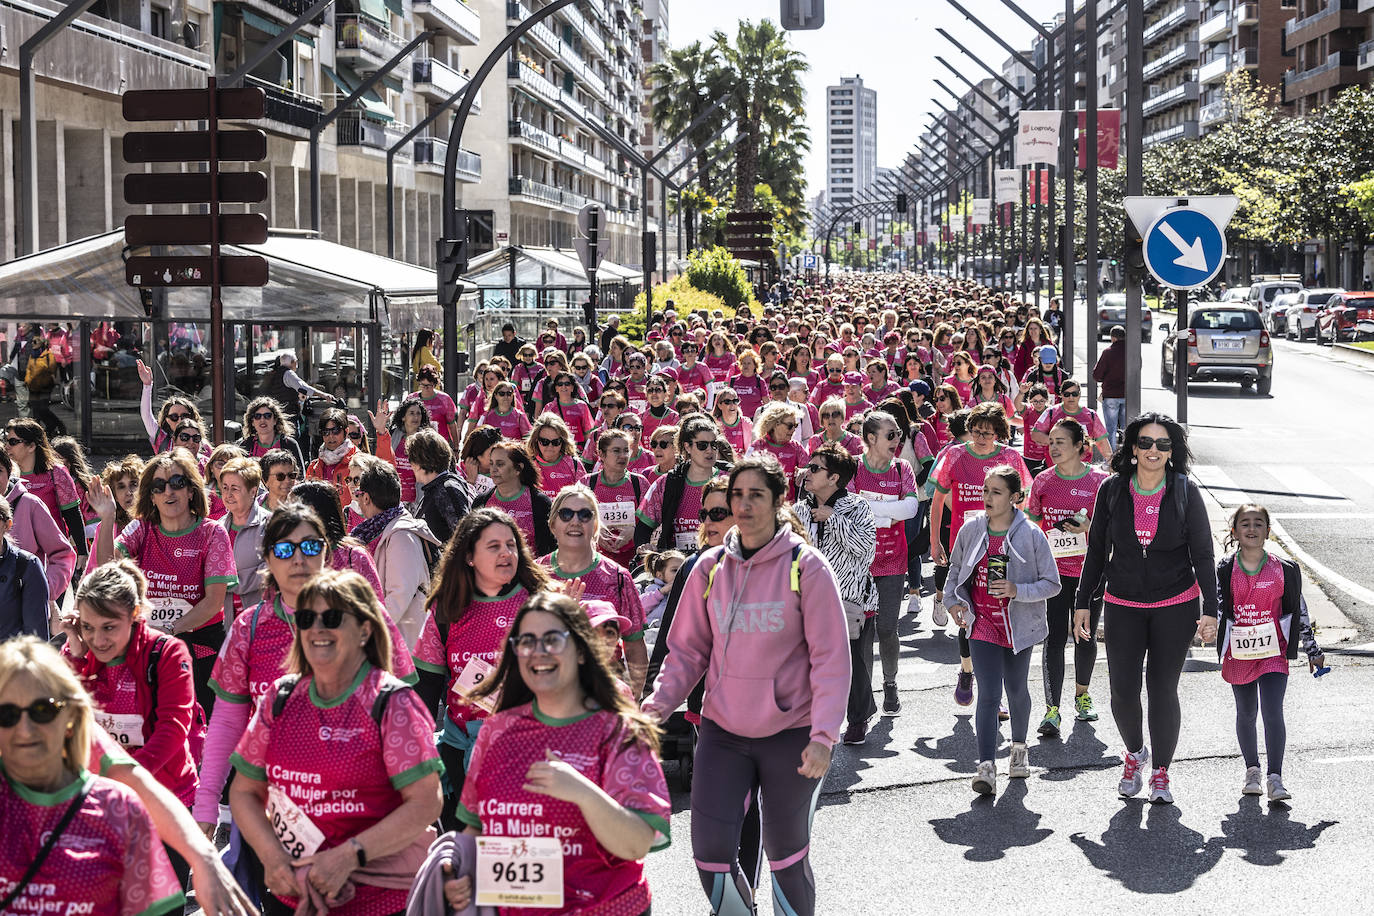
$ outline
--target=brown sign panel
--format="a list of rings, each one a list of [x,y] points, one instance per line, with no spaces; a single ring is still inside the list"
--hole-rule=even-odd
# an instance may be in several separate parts
[[[131,132],[123,136],[123,160],[130,163],[156,162],[205,161],[210,158],[209,131],[170,132]],[[260,130],[220,130],[218,134],[218,159],[222,161],[256,162],[266,158],[266,134]]]
[[[164,244],[209,244],[211,226],[209,214],[195,215],[132,215],[125,218],[126,244],[133,246]],[[220,214],[220,244],[262,244],[268,238],[268,223],[265,214],[250,213],[246,214]]]
[[[130,257],[126,262],[126,283],[136,287],[198,287],[209,286],[211,282],[211,256],[175,257]],[[261,256],[221,256],[221,286],[242,287],[259,287],[268,283],[268,264]]]
[[[187,204],[208,202],[210,198],[210,175],[207,171],[186,173],[130,173],[125,176],[124,195],[127,204]],[[265,200],[268,189],[267,176],[260,171],[223,173],[219,174],[219,194],[221,203],[257,203]]]
[[[127,90],[122,97],[123,118],[128,121],[205,120],[209,117],[208,89]],[[218,118],[255,119],[264,117],[265,97],[263,90],[257,86],[218,90]]]

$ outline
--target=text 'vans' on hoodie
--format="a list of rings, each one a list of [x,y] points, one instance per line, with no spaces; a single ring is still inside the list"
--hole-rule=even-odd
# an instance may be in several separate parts
[[[786,525],[747,561],[743,556],[737,529],[728,532],[723,546],[705,551],[689,573],[668,639],[670,651],[645,707],[663,720],[679,706],[704,674],[705,690],[702,714],[729,732],[748,738],[767,737],[788,729],[808,726],[811,740],[833,746],[845,715],[850,676],[848,631],[835,576],[826,559]],[[799,545],[799,592],[791,588],[792,551]],[[709,595],[703,596],[713,567],[716,571]]]

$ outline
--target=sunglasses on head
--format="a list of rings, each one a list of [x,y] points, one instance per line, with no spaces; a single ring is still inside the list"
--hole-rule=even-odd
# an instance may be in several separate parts
[[[590,523],[595,516],[594,512],[590,509],[586,508],[578,509],[564,507],[559,509],[558,514],[558,518],[565,523],[569,523],[576,519],[585,524]]]
[[[1163,453],[1171,452],[1173,447],[1172,439],[1165,437],[1155,438],[1143,436],[1139,436],[1136,441],[1136,447],[1143,451],[1153,447]]]
[[[153,494],[161,494],[169,487],[174,490],[180,491],[188,487],[190,482],[188,476],[181,474],[175,474],[166,479],[154,478],[151,482],[150,488]]]
[[[701,521],[709,520],[717,523],[722,522],[732,515],[730,509],[725,507],[713,507],[711,508],[702,508],[699,513],[699,517]]]
[[[274,480],[278,482],[284,481],[288,479],[293,481],[298,480],[300,476],[299,472],[293,471],[291,472],[273,472],[271,475]]]
[[[315,557],[321,555],[326,542],[320,538],[307,538],[298,542],[294,542],[285,540],[274,543],[271,547],[272,556],[280,560],[289,560],[294,556],[298,548],[304,557]]]
[[[271,420],[275,419],[275,415],[269,411],[260,411],[254,413],[251,418],[254,421]]]
[[[559,437],[549,438],[541,436],[537,437],[537,441],[540,446],[550,447],[559,445],[562,441]]]
[[[25,708],[12,703],[0,704],[0,728],[12,728],[18,724],[23,714],[27,713],[33,723],[41,725],[52,723],[66,705],[68,701],[52,698],[36,700]]]
[[[294,620],[298,630],[308,630],[312,628],[318,618],[322,626],[327,629],[338,629],[342,624],[345,615],[359,616],[353,612],[331,607],[321,612],[305,609],[297,610],[294,615]]]

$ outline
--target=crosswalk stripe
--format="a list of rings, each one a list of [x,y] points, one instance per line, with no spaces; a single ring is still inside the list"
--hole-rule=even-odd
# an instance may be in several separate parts
[[[1362,481],[1370,487],[1374,489],[1374,466],[1358,465],[1360,466],[1350,466],[1343,468],[1344,472]]]
[[[1329,505],[1333,502],[1347,499],[1340,492],[1317,476],[1308,466],[1295,464],[1286,465],[1262,465],[1261,469],[1279,481],[1282,489],[1287,489],[1307,504]]]
[[[1213,465],[1195,465],[1192,469],[1192,475],[1199,484],[1211,491],[1214,497],[1224,505],[1238,505],[1252,501],[1249,495],[1220,467]]]

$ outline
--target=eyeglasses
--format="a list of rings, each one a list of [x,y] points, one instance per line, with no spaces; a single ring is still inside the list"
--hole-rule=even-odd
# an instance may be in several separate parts
[[[699,512],[699,518],[702,522],[708,519],[713,522],[718,523],[722,522],[731,516],[731,510],[726,507],[721,507],[717,506],[709,509],[703,507]]]
[[[827,370],[828,374],[841,374],[844,372],[843,368],[830,368]]]
[[[650,442],[651,448],[662,449],[672,448],[673,444],[672,440],[654,440]]]
[[[297,610],[294,615],[294,619],[297,629],[302,631],[311,629],[318,618],[323,627],[331,630],[338,629],[342,624],[345,615],[359,616],[354,612],[332,607],[321,612],[305,609]]]
[[[715,448],[716,439],[699,439],[692,442],[691,444],[696,450],[705,451]]]
[[[537,441],[540,446],[551,447],[556,446],[561,444],[562,440],[559,437],[549,438],[541,436],[537,437]]]
[[[299,472],[293,471],[291,472],[274,472],[270,475],[275,481],[280,482],[287,480],[295,481],[300,478]]]
[[[1171,439],[1166,437],[1154,438],[1143,436],[1139,436],[1136,441],[1136,447],[1142,451],[1148,450],[1152,447],[1163,453],[1171,452],[1173,448],[1173,444]]]
[[[1063,398],[1078,397],[1082,394],[1080,391],[1076,389],[1070,390],[1065,388],[1061,393]]]
[[[558,514],[558,518],[565,523],[571,523],[575,518],[579,521],[585,524],[590,523],[596,515],[591,509],[584,508],[580,509],[575,509],[564,507],[559,509]]]
[[[177,440],[180,442],[191,442],[200,443],[204,437],[197,433],[191,433],[183,432],[177,434]]]
[[[541,636],[530,633],[522,634],[509,639],[510,644],[518,657],[528,657],[532,656],[541,650],[546,654],[559,655],[566,647],[571,634],[565,630],[547,632]]]
[[[166,418],[167,422],[173,424],[173,425],[192,416],[190,413],[169,413]]]
[[[833,411],[821,413],[820,417],[822,420],[835,419],[843,419],[844,415],[843,412]]]
[[[271,420],[275,419],[275,415],[269,411],[259,411],[252,414],[251,419],[254,421]]]
[[[803,469],[809,473],[829,473],[827,468],[825,466],[809,464]]]
[[[902,438],[902,433],[898,430],[888,430],[885,435],[885,440],[889,442]]]
[[[154,478],[151,482],[150,488],[153,494],[161,494],[169,487],[174,490],[180,491],[188,487],[190,482],[188,476],[181,474],[175,474],[166,479]]]
[[[974,439],[996,439],[996,433],[994,430],[982,429],[978,429],[976,430],[970,430],[969,433]]]
[[[304,557],[315,557],[321,555],[326,542],[320,538],[307,538],[298,542],[294,542],[285,540],[277,542],[271,545],[272,556],[280,560],[289,560],[294,556],[298,548]]]
[[[335,435],[344,432],[344,428],[336,425],[321,426],[318,432],[323,436]]]
[[[722,398],[718,399],[717,403],[723,405],[732,405],[740,403],[740,399],[736,397],[737,398]]]
[[[629,432],[637,432],[642,431],[643,427],[642,424],[634,423],[626,423],[619,426],[619,429]]]
[[[790,421],[781,421],[776,425],[782,426],[788,429],[794,429],[798,426],[798,422],[794,420]]]
[[[0,704],[0,728],[12,728],[18,724],[23,714],[27,713],[31,721],[35,724],[43,725],[53,722],[61,711],[67,705],[67,701],[53,698],[35,700],[25,708],[12,703]]]
[[[781,383],[779,384],[769,384],[769,391],[786,391],[790,387],[786,384]]]

